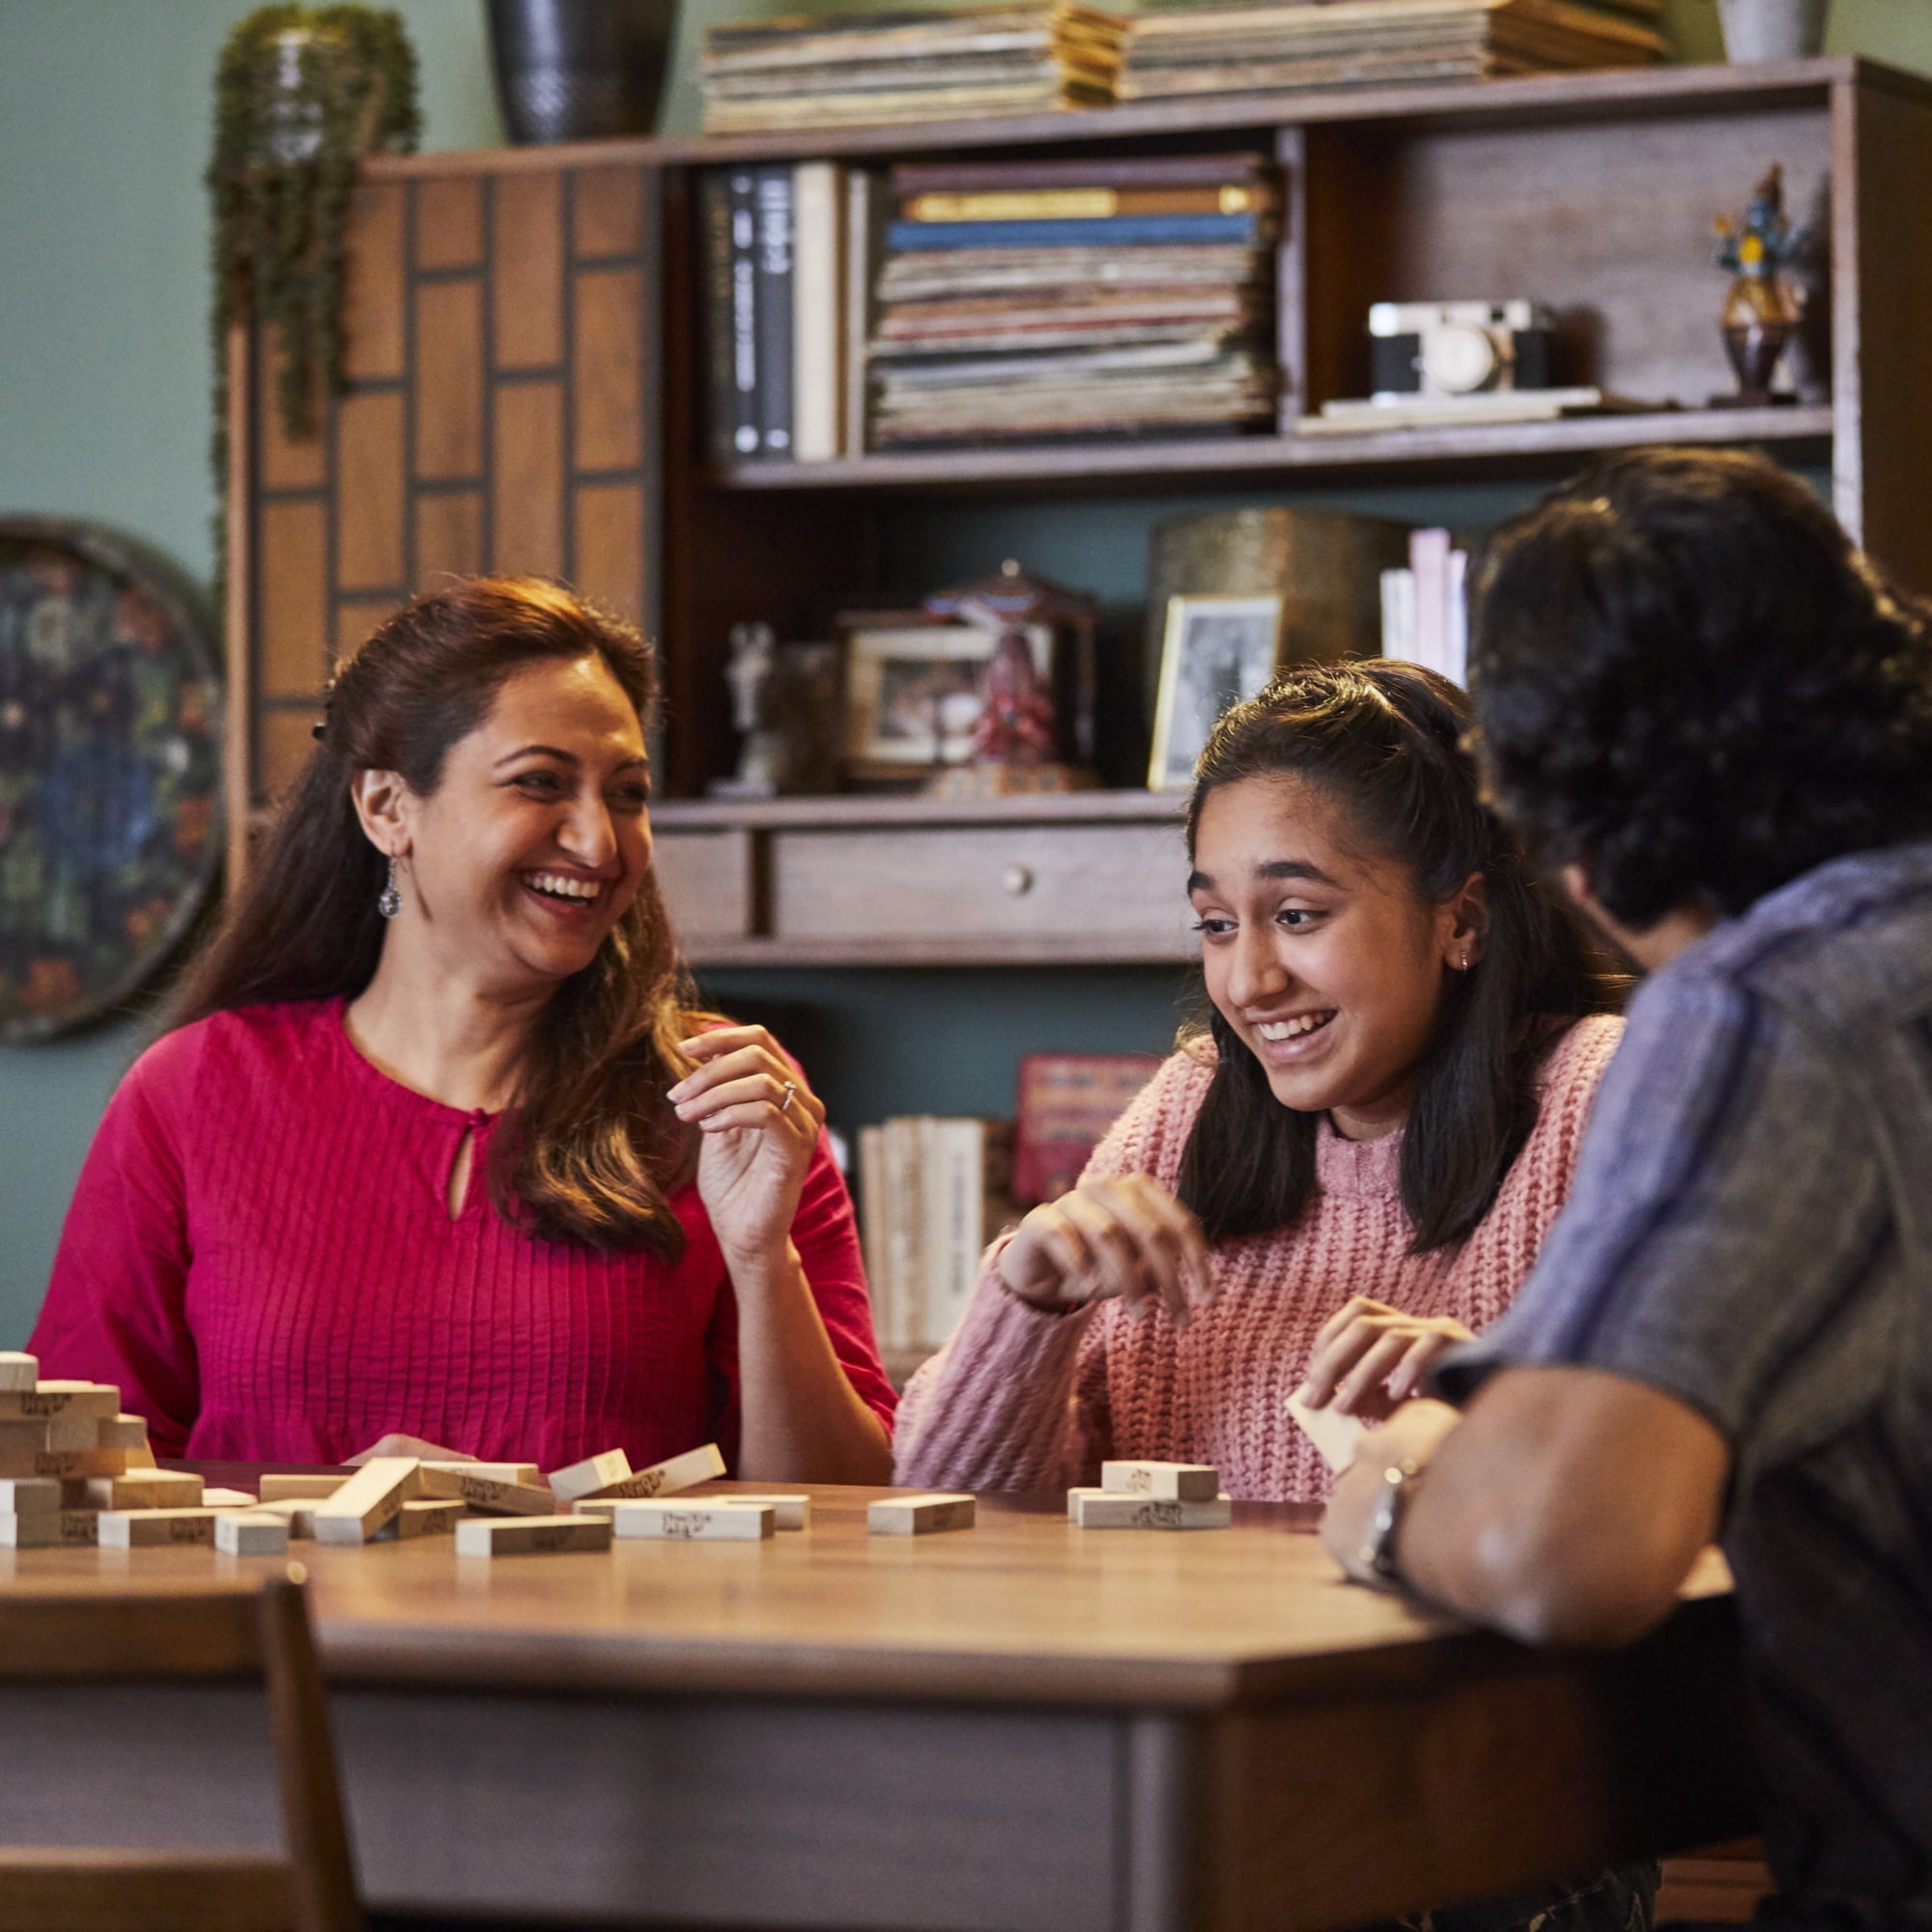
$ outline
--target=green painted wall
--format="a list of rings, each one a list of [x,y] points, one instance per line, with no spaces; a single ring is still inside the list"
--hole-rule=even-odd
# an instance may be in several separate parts
[[[231,0],[0,0],[0,509],[91,517],[152,542],[204,581],[211,570],[204,193],[211,75],[223,36],[249,9]],[[1158,971],[716,975],[707,989],[721,1003],[782,1019],[813,1065],[841,1122],[931,1105],[997,1111],[1009,1106],[1014,1059],[1033,1046],[1159,1048],[1184,1001],[1184,975]],[[0,1052],[0,1348],[19,1345],[39,1303],[71,1185],[103,1102],[143,1037],[138,1021],[66,1043]],[[1010,551],[1021,532],[1037,566],[1077,582],[1137,582],[1148,506],[1124,505],[1073,513],[986,511],[954,527],[908,526],[895,570],[944,578]],[[427,147],[462,149],[501,139],[490,86],[481,0],[398,0],[421,58]],[[1932,71],[1932,5],[1926,0],[1837,0],[1828,46]],[[672,131],[696,128],[695,51],[706,21],[782,11],[776,0],[698,0],[687,6],[664,120]],[[1511,505],[1514,494],[1486,491],[1448,494],[1385,492],[1347,499],[1349,506],[1478,523]],[[1666,0],[1686,55],[1707,59],[1717,52],[1714,0]]]

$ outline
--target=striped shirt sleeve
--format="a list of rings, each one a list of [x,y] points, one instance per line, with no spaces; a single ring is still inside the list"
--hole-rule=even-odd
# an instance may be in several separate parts
[[[1761,1445],[1768,1411],[1804,1435],[1840,1428],[1875,1401],[1884,1350],[1860,1352],[1842,1346],[1867,1290],[1892,1254],[1892,1226],[1867,1116],[1839,1054],[1759,993],[1722,977],[1662,973],[1640,992],[1587,1129],[1574,1189],[1512,1311],[1482,1338],[1445,1357],[1436,1385],[1450,1400],[1465,1400],[1494,1368],[1518,1363],[1599,1368],[1654,1386],[1701,1411],[1734,1444]]]

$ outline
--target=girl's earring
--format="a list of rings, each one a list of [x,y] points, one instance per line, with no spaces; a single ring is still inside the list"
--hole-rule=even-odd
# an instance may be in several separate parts
[[[386,882],[377,901],[379,911],[385,920],[392,920],[398,916],[402,908],[402,898],[397,885],[395,862],[391,857],[388,862]]]

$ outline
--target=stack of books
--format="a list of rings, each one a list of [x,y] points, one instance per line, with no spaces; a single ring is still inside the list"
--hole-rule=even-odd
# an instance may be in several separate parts
[[[1111,102],[1124,30],[1119,15],[1065,0],[954,12],[873,14],[836,18],[795,16],[708,28],[700,64],[706,133],[728,133],[874,125],[900,125],[1085,107]]]
[[[921,1116],[893,1119],[859,1131],[861,1221],[875,1332],[883,1350],[901,1357],[936,1350],[955,1328],[974,1288],[986,1245],[1016,1213],[1010,1200],[1012,1131],[1009,1123],[979,1119]]]
[[[1133,19],[1116,92],[1122,100],[1267,89],[1383,86],[1644,64],[1668,55],[1669,42],[1632,14],[1657,16],[1659,0],[1247,0],[1236,5],[1158,4]]]
[[[1421,665],[1460,686],[1466,686],[1468,635],[1466,589],[1468,552],[1455,546],[1450,530],[1433,526],[1409,532],[1409,568],[1384,570],[1380,579],[1382,609],[1382,650],[1384,657]]]
[[[1273,427],[1278,377],[1273,346],[1272,250],[1277,235],[1279,196],[1273,167],[1256,154],[900,166],[895,170],[869,353],[871,445],[883,448],[1126,434],[1231,432]]]

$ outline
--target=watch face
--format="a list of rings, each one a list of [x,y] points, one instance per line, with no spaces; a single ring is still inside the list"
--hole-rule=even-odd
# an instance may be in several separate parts
[[[84,525],[0,519],[0,1039],[45,1037],[77,1027],[126,999],[150,979],[191,926],[213,889],[220,853],[220,695],[210,645],[183,582],[131,547]]]

